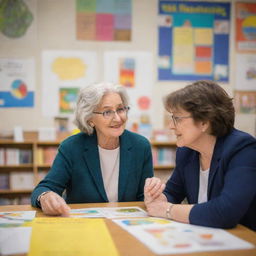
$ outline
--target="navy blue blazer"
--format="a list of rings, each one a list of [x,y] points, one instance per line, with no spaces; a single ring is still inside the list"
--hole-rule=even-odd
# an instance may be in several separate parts
[[[84,133],[80,133],[70,137],[61,143],[51,169],[45,178],[37,185],[32,193],[31,200],[32,205],[39,207],[37,199],[42,192],[50,190],[62,195],[65,189],[66,199],[66,203],[81,203],[104,202],[109,202],[105,190],[101,170],[98,148],[97,137],[96,133],[90,136]],[[149,141],[143,136],[125,130],[120,137],[120,162],[118,188],[118,201],[142,201],[144,198],[144,187],[145,179],[153,176],[153,169],[151,147]]]
[[[189,204],[195,204],[191,210],[189,217],[190,224],[222,228],[231,228],[240,223],[256,231],[256,139],[247,133],[234,129],[229,135],[217,139],[213,154],[209,173],[208,192],[208,202],[197,204],[198,200],[199,186],[199,153],[186,147],[178,148],[176,156],[176,167],[171,177],[168,181],[164,192],[169,202],[176,203],[180,203],[186,198]]]

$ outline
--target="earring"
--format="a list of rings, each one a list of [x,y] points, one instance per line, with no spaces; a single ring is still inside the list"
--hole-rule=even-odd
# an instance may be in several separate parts
[[[94,127],[94,126],[93,122],[90,122],[89,124],[93,129]]]

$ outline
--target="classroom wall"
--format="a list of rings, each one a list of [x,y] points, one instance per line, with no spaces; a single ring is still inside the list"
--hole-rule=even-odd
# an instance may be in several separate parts
[[[153,93],[154,97],[152,100],[154,117],[151,121],[154,129],[161,129],[163,126],[163,116],[162,97],[172,91],[184,86],[189,82],[178,82],[174,81],[166,82],[157,82],[157,65],[158,41],[157,26],[158,0],[133,0],[132,25],[132,42],[100,42],[80,41],[76,40],[76,35],[75,0],[26,0],[34,15],[34,23],[27,32],[27,40],[19,39],[8,39],[0,34],[0,58],[29,58],[33,57],[35,60],[35,104],[34,108],[0,108],[0,133],[12,131],[14,126],[22,126],[26,131],[36,130],[40,127],[54,127],[54,119],[42,116],[41,109],[41,84],[42,75],[41,54],[43,50],[76,50],[97,51],[98,55],[99,71],[98,81],[103,81],[103,53],[109,50],[132,51],[148,51],[154,54],[154,82]],[[230,82],[222,85],[232,97],[236,69],[234,39],[234,5],[232,5],[232,16],[230,40]],[[238,114],[236,118],[235,126],[254,135],[255,133],[256,115],[250,114]],[[235,1],[230,2],[235,3]]]

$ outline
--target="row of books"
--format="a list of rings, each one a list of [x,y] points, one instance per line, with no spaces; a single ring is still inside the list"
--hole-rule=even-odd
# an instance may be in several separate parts
[[[47,147],[41,147],[37,149],[36,154],[37,164],[45,164],[52,165],[54,159],[57,153],[58,149],[59,148],[54,146],[51,146]]]
[[[32,150],[30,149],[9,148],[0,148],[0,165],[10,165],[27,164],[32,163]]]
[[[32,190],[34,187],[36,182],[42,180],[43,179],[47,172],[46,171],[42,171],[38,173],[38,180],[36,181],[35,178],[34,173],[32,172],[26,172],[16,171],[18,172],[13,171],[9,173],[0,173],[0,189],[6,190],[4,189],[17,190]]]
[[[26,205],[31,203],[31,199],[30,195],[28,196],[24,196],[12,198],[0,198],[0,205]]]
[[[153,163],[154,165],[173,166],[175,165],[175,160],[176,150],[175,148],[165,147],[157,147],[159,148],[153,147],[152,149]]]

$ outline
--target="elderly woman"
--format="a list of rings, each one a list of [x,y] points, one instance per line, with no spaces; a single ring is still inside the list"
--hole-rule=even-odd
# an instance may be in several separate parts
[[[222,88],[214,82],[206,81],[199,81],[168,95],[165,100],[165,107],[171,114],[170,128],[175,132],[177,139],[176,167],[171,177],[165,185],[156,178],[147,179],[144,190],[145,202],[148,212],[151,216],[165,217],[176,221],[211,227],[226,228],[231,228],[240,223],[256,231],[256,139],[248,134],[234,128],[234,119],[235,115],[232,100]],[[187,200],[188,204],[184,204],[183,199]]]
[[[69,208],[67,203],[117,202],[118,201],[143,201],[144,198],[143,191],[146,178],[153,176],[152,156],[150,144],[148,140],[140,135],[125,130],[125,125],[127,120],[128,106],[128,97],[123,86],[106,83],[100,83],[91,85],[83,88],[80,92],[75,113],[75,122],[82,133],[72,136],[63,141],[58,149],[58,153],[48,174],[36,187],[33,191],[31,201],[33,206],[41,207],[45,214],[54,215],[69,215]],[[65,196],[62,194],[65,190]]]

